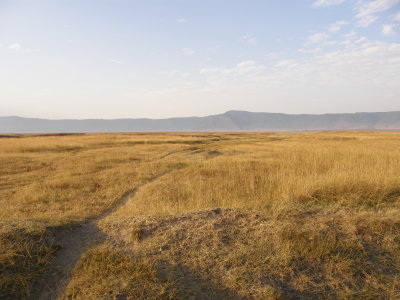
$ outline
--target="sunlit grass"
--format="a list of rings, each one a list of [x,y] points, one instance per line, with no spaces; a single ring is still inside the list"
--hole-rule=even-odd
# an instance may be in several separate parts
[[[138,189],[136,196],[99,223],[110,239],[118,245],[97,248],[84,255],[66,292],[76,298],[108,299],[106,293],[110,288],[113,296],[146,295],[133,281],[141,280],[150,287],[154,297],[185,296],[187,286],[175,295],[175,288],[182,289],[182,283],[158,278],[158,267],[166,264],[179,273],[182,268],[197,278],[207,278],[208,286],[218,286],[242,297],[272,299],[294,295],[299,297],[393,299],[398,296],[399,283],[394,271],[399,269],[400,212],[400,134],[395,132],[328,132],[324,133],[231,133],[105,134],[50,136],[27,136],[0,138],[0,262],[2,277],[0,284],[0,296],[12,295],[16,298],[29,294],[32,284],[49,262],[56,248],[47,238],[48,228],[82,222],[105,212],[128,191]],[[223,208],[220,218],[196,217],[196,211],[208,211],[216,208]],[[141,228],[155,223],[147,242],[141,242]],[[99,264],[103,256],[114,261],[109,264]],[[136,264],[147,266],[144,274],[138,271]],[[89,285],[94,275],[100,284]],[[131,257],[132,253],[141,254],[140,261]],[[120,272],[125,275],[118,280],[113,277]],[[188,214],[180,224],[180,214]]]

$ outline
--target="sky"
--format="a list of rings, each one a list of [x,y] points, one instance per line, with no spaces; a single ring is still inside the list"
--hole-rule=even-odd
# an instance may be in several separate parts
[[[56,0],[0,0],[0,116],[17,116],[55,119],[70,118],[158,118],[217,114],[230,110],[291,113],[341,113],[383,111],[400,111],[400,0]]]

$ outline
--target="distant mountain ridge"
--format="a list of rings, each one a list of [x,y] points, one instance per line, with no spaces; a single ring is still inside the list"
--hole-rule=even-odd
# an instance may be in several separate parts
[[[96,119],[74,120],[75,119],[53,120],[34,118],[25,118],[12,116],[8,117],[0,117],[0,133],[75,133],[114,132],[166,132],[189,131],[307,131],[342,130],[400,130],[400,111],[390,112],[356,113],[324,114],[319,115],[311,114],[292,114],[237,111],[229,111],[225,113],[201,117],[190,117],[159,119],[116,119],[112,120]]]

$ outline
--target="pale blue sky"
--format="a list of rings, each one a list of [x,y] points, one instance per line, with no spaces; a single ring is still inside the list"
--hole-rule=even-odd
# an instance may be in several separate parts
[[[0,0],[0,115],[52,118],[111,118],[144,117],[156,118],[214,114],[234,109],[254,111],[294,113],[321,113],[400,110],[400,0],[139,0]]]

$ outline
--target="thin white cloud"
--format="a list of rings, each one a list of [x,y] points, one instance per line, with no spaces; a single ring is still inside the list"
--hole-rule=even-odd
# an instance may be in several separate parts
[[[394,43],[365,41],[357,43],[349,41],[351,44],[341,50],[328,52],[321,55],[316,55],[311,59],[300,63],[289,75],[294,79],[297,77],[310,80],[314,78],[320,82],[326,84],[337,84],[344,85],[360,83],[362,85],[368,85],[373,84],[385,86],[386,85],[391,85],[395,86],[400,78],[400,44]]]
[[[346,21],[339,21],[334,23],[329,27],[329,31],[334,33],[340,31],[342,28],[344,26],[350,23]]]
[[[276,67],[292,68],[297,66],[298,65],[295,60],[291,59],[287,59],[289,60],[282,60],[276,63],[275,66]]]
[[[396,12],[392,17],[392,20],[396,22],[400,22],[400,11]]]
[[[168,76],[169,77],[188,77],[190,75],[189,73],[178,70],[174,69],[176,70],[160,71],[159,74]]]
[[[311,34],[308,38],[308,41],[311,43],[319,43],[325,40],[329,37],[329,35],[325,33],[316,33],[312,35]]]
[[[145,91],[143,94],[144,97],[164,97],[171,94],[177,94],[182,92],[180,89],[176,88],[167,88],[165,89],[155,90]]]
[[[251,72],[256,72],[260,71],[264,69],[264,66],[258,64],[253,60],[246,60],[248,61],[243,61],[238,64],[237,65],[235,69],[237,73],[242,74],[248,73]]]
[[[257,43],[257,38],[253,35],[251,34],[247,34],[243,36],[240,39],[240,41],[250,44],[254,45],[255,44]]]
[[[224,87],[234,87],[242,85],[251,83],[253,81],[264,72],[266,68],[262,65],[252,60],[243,61],[232,67],[222,67],[204,68],[200,70],[200,75],[204,76],[208,85],[202,88],[205,90],[212,89],[210,90],[220,89]]]
[[[356,13],[355,17],[357,20],[357,25],[360,27],[368,27],[378,19],[379,14],[386,11],[390,9],[395,5],[400,3],[400,0],[378,0],[366,1],[358,0],[355,7]]]
[[[314,2],[312,6],[315,7],[325,7],[330,6],[337,5],[341,4],[347,0],[318,0]]]
[[[213,47],[208,47],[206,50],[207,53],[215,53],[221,48],[223,47],[218,45]]]
[[[21,44],[17,43],[12,43],[14,44],[10,44],[7,48],[11,50],[19,51],[23,49],[22,48]]]
[[[123,64],[123,61],[122,61],[118,59],[110,59],[109,62],[120,65]]]
[[[368,16],[361,17],[357,23],[358,26],[361,27],[368,27],[378,19],[379,18],[375,15],[366,15]]]
[[[379,89],[393,88],[398,90],[398,83],[400,79],[400,43],[390,43],[375,41],[370,41],[366,39],[359,39],[355,40],[347,40],[341,49],[312,55],[302,59],[285,59],[277,61],[272,69],[258,64],[254,61],[247,61],[230,68],[210,68],[202,69],[201,73],[213,87],[234,89],[236,84],[240,83],[241,88],[258,89],[263,89],[273,86],[279,89],[289,85],[302,86],[306,89],[312,86],[318,85],[328,87],[345,87],[352,88],[356,86],[375,87]]]
[[[29,48],[24,47],[21,43],[14,43],[7,45],[8,46],[4,45],[7,49],[17,52],[22,53],[29,53],[39,51],[39,49],[35,49]]]
[[[354,5],[353,8],[355,12],[354,18],[356,19],[356,25],[359,27],[368,27],[372,24],[379,19],[380,14],[394,7],[400,3],[400,0],[353,0]],[[324,7],[336,5],[343,3],[348,0],[318,0],[313,3],[313,7]],[[338,24],[334,24],[328,29],[332,32],[336,32],[340,30],[343,25]],[[400,12],[397,12],[392,18],[393,21],[400,22]]]
[[[398,27],[398,24],[384,24],[382,27],[382,34],[385,36],[392,36],[396,34],[396,27]]]
[[[187,56],[191,56],[195,54],[195,51],[193,49],[189,48],[183,48],[182,51],[183,54]]]
[[[357,44],[362,43],[367,41],[369,40],[365,37],[362,37],[358,38],[358,39],[353,42]]]
[[[269,60],[273,59],[277,59],[281,57],[286,53],[283,52],[270,52],[265,54],[265,58],[269,59]]]
[[[302,49],[302,48],[297,50],[297,52],[304,54],[314,54],[320,52],[321,52],[322,48],[318,47],[317,48],[307,49]]]
[[[353,30],[349,32],[345,34],[344,33],[344,37],[347,39],[353,39],[357,37],[357,32],[356,32]]]
[[[187,20],[183,18],[180,18],[176,19],[176,22],[179,23],[186,23],[187,21]]]

